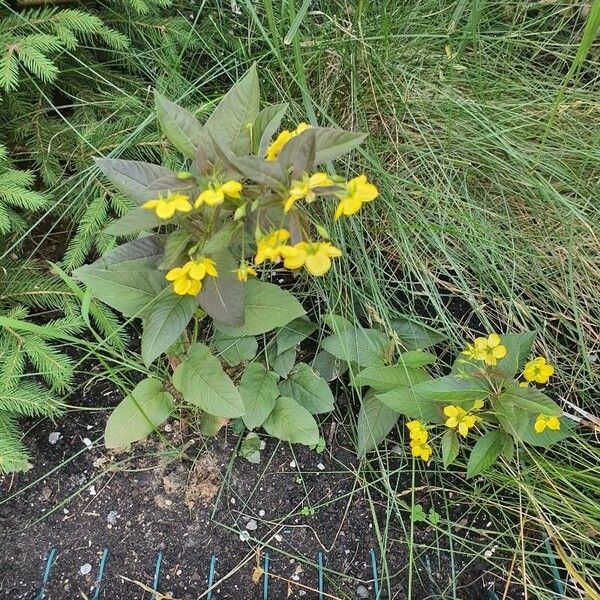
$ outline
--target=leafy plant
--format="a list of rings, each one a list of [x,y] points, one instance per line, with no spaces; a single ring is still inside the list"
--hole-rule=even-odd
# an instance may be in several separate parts
[[[334,220],[355,213],[379,194],[364,174],[349,181],[313,170],[319,164],[333,160],[356,147],[365,135],[302,124],[291,130],[282,130],[272,142],[287,108],[281,105],[260,107],[258,76],[254,66],[227,93],[203,126],[191,112],[156,93],[157,116],[164,133],[188,161],[187,170],[176,172],[151,163],[107,158],[96,159],[97,166],[119,191],[137,205],[107,229],[112,235],[136,235],[140,237],[116,247],[92,264],[77,269],[74,274],[94,296],[129,318],[143,319],[142,358],[148,366],[165,353],[174,369],[172,386],[185,403],[203,410],[205,431],[215,431],[229,419],[242,417],[249,428],[263,426],[268,433],[286,441],[315,445],[320,441],[315,415],[332,410],[334,401],[327,383],[306,363],[295,364],[295,346],[317,327],[304,318],[305,310],[290,292],[256,277],[268,262],[322,277],[342,252],[328,241],[327,227],[309,218],[302,206],[321,196],[337,199],[337,208],[331,211]],[[112,415],[107,428],[107,445],[124,445],[147,434],[147,426],[157,427],[167,416],[165,396],[153,385],[141,383]],[[199,332],[212,318],[213,332],[212,344],[230,366],[253,360],[259,347],[256,338],[276,330],[272,345],[267,344],[264,367],[256,360],[245,368],[238,388]],[[139,409],[139,428],[130,425],[133,404]]]
[[[470,453],[467,466],[467,476],[471,477],[481,473],[501,457],[511,459],[517,442],[546,448],[572,434],[572,429],[560,406],[534,384],[546,384],[555,369],[541,356],[526,362],[534,341],[534,332],[527,332],[522,334],[491,335],[474,340],[455,362],[450,375],[432,379],[420,370],[417,378],[407,365],[385,366],[369,366],[358,373],[354,381],[357,386],[370,386],[367,395],[369,410],[363,419],[374,433],[372,444],[362,445],[363,452],[374,446],[386,436],[400,414],[411,419],[407,424],[412,455],[428,462],[433,450],[429,442],[430,431],[436,426],[445,425],[446,429],[441,438],[441,452],[444,465],[448,466],[454,462],[460,452],[463,441],[474,431],[480,435]],[[430,363],[435,358],[430,354]]]

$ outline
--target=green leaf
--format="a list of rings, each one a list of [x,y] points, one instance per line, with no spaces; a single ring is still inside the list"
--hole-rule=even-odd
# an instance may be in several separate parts
[[[243,325],[239,327],[230,327],[225,325],[217,324],[219,329],[232,336],[260,335],[278,327],[282,327],[297,318],[305,314],[304,309],[292,294],[273,284],[268,283],[253,279],[244,284],[245,312],[245,320]]]
[[[327,382],[313,371],[310,366],[304,363],[298,363],[287,379],[279,383],[279,388],[281,395],[292,398],[306,409],[312,414],[320,414],[333,410],[334,404],[334,398],[330,388]]]
[[[266,151],[271,139],[277,131],[288,108],[288,103],[279,103],[281,104],[270,105],[261,110],[258,114],[255,120],[253,130],[254,147],[253,149],[259,156],[263,157],[266,153]]]
[[[389,352],[391,345],[389,338],[383,333],[377,330],[356,327],[341,331],[322,340],[321,347],[337,358],[366,367],[383,364]]]
[[[359,457],[364,457],[367,452],[377,447],[389,434],[395,425],[400,414],[393,410],[381,402],[375,395],[367,394],[362,400],[358,418],[357,432],[358,436],[357,453]]]
[[[419,350],[404,352],[399,356],[398,363],[411,368],[415,369],[426,365],[435,363],[437,359],[435,355],[430,353]]]
[[[424,349],[437,344],[445,340],[447,336],[438,332],[427,326],[404,319],[399,318],[391,321],[392,328],[399,336],[402,346],[407,350],[411,350]]]
[[[194,186],[188,181],[179,180],[176,174],[165,167],[145,162],[107,158],[94,158],[95,163],[107,178],[126,196],[140,205],[149,200],[164,195],[171,191],[185,192]]]
[[[122,313],[125,317],[143,316],[158,296],[165,288],[167,283],[163,274],[156,270],[143,269],[135,271],[124,270],[118,271],[113,269],[107,270],[83,267],[74,274],[78,280],[85,284],[91,291],[94,297]]]
[[[301,443],[309,446],[316,445],[319,441],[319,432],[317,424],[312,415],[304,408],[291,398],[283,397],[277,398],[275,407],[263,425],[264,429],[271,435],[279,439],[292,443]]]
[[[315,129],[311,128],[304,131],[300,134],[294,137],[285,144],[279,153],[276,161],[285,167],[286,171],[291,172],[291,178],[297,180],[301,178],[304,173],[311,172],[315,161],[316,143]]]
[[[392,366],[384,366],[378,365],[366,368],[359,372],[354,379],[353,385],[357,387],[365,386],[369,386],[377,391],[388,391],[399,388],[406,388],[414,386],[422,382],[432,379],[426,372],[421,369],[413,369],[401,364]]]
[[[505,387],[505,391],[499,396],[496,402],[497,404],[509,403],[516,407],[533,413],[536,415],[543,414],[547,416],[562,416],[563,412],[560,406],[538,389],[532,386],[523,388],[513,382]]]
[[[213,140],[229,148],[238,154],[248,154],[251,150],[251,126],[255,121],[259,112],[259,83],[255,64],[248,71],[229,91],[223,98],[206,122],[204,127]]]
[[[197,406],[212,415],[224,417],[236,417],[244,415],[244,406],[238,390],[223,370],[219,360],[212,355],[208,347],[197,342],[190,348],[187,358],[176,369],[173,375],[173,384],[177,390],[181,392],[185,400]]]
[[[317,329],[317,325],[305,317],[300,317],[292,321],[280,329],[276,334],[275,338],[277,349],[277,353],[281,354],[289,349],[294,348],[312,334]]]
[[[321,317],[322,322],[330,329],[335,333],[338,333],[344,330],[353,329],[354,325],[349,320],[342,316],[334,313],[327,313]]]
[[[195,312],[196,308],[195,298],[188,295],[183,296],[168,292],[167,295],[163,294],[151,308],[144,322],[141,347],[142,351],[142,357],[144,364],[148,366],[174,343],[187,326]]]
[[[200,423],[199,427],[200,433],[204,436],[209,437],[213,437],[221,430],[225,423],[223,418],[203,412],[200,417]]]
[[[214,345],[221,358],[227,362],[231,366],[236,366],[243,362],[250,361],[256,356],[258,349],[258,344],[257,340],[254,336],[238,337],[231,337],[219,330],[215,329],[213,340]]]
[[[217,278],[207,277],[201,290],[197,297],[198,302],[208,315],[215,319],[217,328],[228,326],[236,327],[244,324],[244,306],[245,288],[250,283],[244,284],[239,281],[234,271],[237,265],[236,261],[227,250],[219,254],[213,255],[219,274]],[[228,337],[244,337],[253,333],[240,333],[233,329],[226,329],[232,333]]]
[[[500,429],[488,432],[479,438],[472,450],[467,465],[467,478],[471,478],[483,472],[491,466],[497,459],[503,451],[505,445],[509,443],[510,438]]]
[[[485,382],[471,378],[460,378],[454,375],[450,375],[444,377],[438,378],[415,385],[412,389],[415,394],[429,400],[451,403],[463,403],[479,399],[484,399],[489,395],[491,390],[488,388]]]
[[[221,253],[229,247],[235,234],[239,232],[241,225],[239,222],[230,221],[226,223],[205,242],[201,249],[202,254],[211,255],[217,253]],[[233,265],[237,266],[234,261]]]
[[[275,356],[272,360],[271,367],[276,373],[282,377],[287,377],[294,366],[296,362],[296,356],[297,352],[295,348],[291,348]]]
[[[135,207],[127,212],[124,216],[110,223],[104,231],[108,234],[113,235],[127,235],[136,234],[141,232],[150,231],[156,227],[164,225],[165,221],[161,219],[156,215],[155,211],[146,209],[139,207]]]
[[[177,230],[169,234],[166,240],[163,258],[158,267],[160,269],[170,269],[176,266],[180,266],[187,261],[188,257],[186,252],[191,240],[191,234],[181,230]]]
[[[332,161],[356,148],[366,138],[366,134],[345,131],[340,129],[316,127],[312,129],[315,136],[315,145],[316,149],[315,156],[314,165]]]
[[[197,148],[202,138],[202,126],[195,116],[189,111],[165,98],[165,97],[155,91],[155,101],[158,119],[164,133],[178,150],[187,157],[193,159],[195,158]]]
[[[378,400],[396,412],[404,415],[412,419],[417,419],[424,422],[437,423],[442,423],[445,419],[442,412],[442,404],[416,396],[410,388],[403,388],[377,394]]]
[[[446,468],[454,462],[460,449],[460,442],[458,436],[455,431],[449,429],[442,435],[441,442],[441,447],[444,467]]]
[[[107,448],[114,448],[127,447],[132,443],[144,438],[166,420],[173,410],[173,399],[171,395],[163,390],[163,385],[157,380],[150,377],[140,382],[129,395],[125,397],[113,411],[107,422],[105,432],[105,444]]]
[[[278,376],[267,370],[262,364],[256,363],[251,363],[245,369],[240,382],[239,391],[244,404],[245,412],[243,419],[244,423],[248,429],[253,429],[262,425],[275,406],[277,397],[280,395],[277,385]]]
[[[80,272],[96,269],[104,270],[135,271],[156,268],[164,253],[165,236],[157,235],[151,235],[122,244],[118,246],[106,253],[99,259],[89,265],[86,265],[74,271],[73,274],[76,278]]]
[[[505,334],[501,336],[501,343],[507,348],[507,355],[502,359],[498,360],[497,366],[497,370],[502,372],[507,379],[513,379],[523,364],[530,353],[537,333],[536,331],[527,331],[520,334]]]
[[[342,376],[348,369],[348,363],[339,359],[324,350],[317,353],[311,364],[311,366],[318,375],[327,381],[330,382]]]

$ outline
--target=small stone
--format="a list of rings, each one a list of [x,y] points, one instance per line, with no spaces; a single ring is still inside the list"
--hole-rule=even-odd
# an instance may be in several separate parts
[[[172,424],[168,423],[165,426],[165,432],[171,432],[173,431],[173,427]]]
[[[55,445],[59,440],[62,436],[61,436],[60,432],[51,432],[48,437],[48,440],[50,444]]]
[[[235,498],[231,498],[230,501],[231,504],[235,504],[236,502]]]
[[[359,598],[369,598],[370,594],[369,595],[369,590],[364,586],[363,585],[359,585],[356,589],[356,596]]]
[[[46,486],[41,490],[41,495],[44,500],[48,500],[51,496],[52,494],[52,490],[50,487]]]
[[[289,464],[289,465],[291,468],[295,468],[296,467],[296,463],[293,459]]]
[[[281,535],[277,534],[276,534],[273,536],[274,538],[277,542],[281,542],[283,538],[282,537]]]
[[[93,444],[91,440],[89,438],[85,437],[82,441],[88,448],[92,446]]]
[[[114,526],[117,524],[118,514],[115,510],[109,512],[106,519],[108,524]]]
[[[266,511],[262,509],[258,511],[260,512],[258,513],[260,517],[264,517],[266,513],[264,512]]]
[[[322,471],[325,469],[325,465],[322,463],[318,463],[317,466],[318,469]]]
[[[247,542],[250,538],[250,533],[247,531],[241,531],[239,535],[239,539],[243,542]]]
[[[261,440],[260,445],[260,450],[264,450],[266,447],[266,442],[263,440]]]
[[[257,522],[253,519],[250,519],[246,524],[246,529],[253,531],[257,530],[258,524],[257,526]]]
[[[84,576],[88,575],[91,571],[93,566],[89,563],[87,563],[81,566],[79,571],[80,575]]]
[[[97,492],[95,488],[95,485],[91,485],[89,489],[89,495],[94,496],[98,493]]]

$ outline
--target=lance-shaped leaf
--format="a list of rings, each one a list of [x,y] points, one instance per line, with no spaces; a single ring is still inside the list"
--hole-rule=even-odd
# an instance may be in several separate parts
[[[259,112],[259,83],[256,68],[253,64],[246,74],[232,87],[212,113],[204,127],[208,134],[221,145],[229,148],[237,154],[248,154],[251,150],[251,134],[252,126]]]
[[[395,425],[399,416],[399,413],[391,409],[380,401],[375,395],[367,394],[362,400],[358,418],[357,432],[358,438],[357,453],[359,457],[364,457],[367,452],[377,447],[388,435]]]
[[[152,306],[144,322],[142,338],[142,358],[146,366],[150,365],[153,361],[170,347],[184,330],[190,321],[196,309],[196,303],[194,298],[188,295],[176,295],[169,290],[160,297]]]
[[[428,400],[458,404],[486,398],[490,393],[490,389],[484,381],[473,378],[460,378],[454,375],[447,376],[420,383],[412,387],[412,390],[416,395]]]
[[[263,157],[266,153],[266,151],[271,139],[277,131],[288,108],[288,103],[282,103],[280,104],[270,105],[262,109],[258,114],[255,120],[253,130],[253,139],[255,146],[253,149],[259,156]]]
[[[311,446],[317,444],[319,440],[319,432],[317,424],[312,415],[304,408],[291,398],[283,397],[279,397],[276,401],[275,407],[266,420],[263,425],[264,429],[271,435],[279,439],[293,443],[300,443]]]
[[[483,472],[493,464],[503,452],[505,446],[512,443],[510,437],[500,429],[488,432],[478,439],[470,454],[467,466],[467,477],[471,478]]]
[[[190,190],[192,186],[189,181],[178,179],[175,173],[164,167],[145,162],[108,158],[95,158],[94,161],[106,177],[126,196],[140,205],[151,199],[167,195],[169,191],[177,191],[183,193]]]
[[[155,91],[155,101],[158,119],[164,133],[178,150],[187,157],[193,159],[195,158],[197,149],[203,134],[202,126],[195,116],[189,111],[169,100]]]
[[[409,351],[413,350],[424,349],[439,343],[448,337],[427,326],[405,319],[392,319],[391,325],[394,331],[398,334],[401,343],[404,348]]]
[[[315,139],[316,147],[314,164],[315,166],[322,163],[332,161],[356,148],[366,138],[366,134],[345,131],[340,129],[315,127],[313,130],[315,134]]]
[[[108,419],[105,431],[105,444],[107,448],[116,448],[125,447],[136,441],[143,439],[168,418],[173,409],[173,399],[171,395],[163,390],[163,386],[157,379],[147,378],[139,383],[129,395],[125,397],[113,411]]]
[[[221,359],[226,361],[231,366],[236,366],[243,362],[252,360],[256,356],[258,349],[258,344],[257,340],[254,336],[236,337],[238,336],[231,337],[219,330],[215,329],[213,340],[213,344]]]
[[[375,365],[366,368],[359,372],[354,379],[353,384],[355,387],[368,386],[378,391],[388,391],[401,388],[408,388],[431,379],[431,378],[423,369],[414,369],[401,364],[390,366]]]
[[[105,232],[111,235],[129,235],[151,230],[162,225],[166,222],[156,215],[155,211],[146,209],[139,207],[135,207],[120,218],[110,223]]]
[[[350,329],[346,329],[324,339],[321,343],[321,348],[340,359],[366,367],[376,365],[383,364],[391,346],[391,342],[385,334],[377,330],[371,329],[365,329],[358,327],[353,327]]]
[[[181,392],[185,400],[197,406],[212,415],[224,417],[238,417],[244,415],[244,406],[238,390],[223,369],[218,359],[214,357],[207,346],[197,343],[192,346],[185,360],[176,369],[173,375],[173,384],[177,390]]]
[[[285,167],[290,172],[293,179],[300,179],[305,172],[310,172],[315,163],[316,151],[316,134],[314,129],[310,128],[302,132],[301,134],[294,137],[285,144],[279,153],[277,161]]]
[[[249,429],[253,429],[262,425],[275,406],[277,397],[280,395],[277,385],[277,374],[266,370],[264,366],[258,363],[251,363],[245,369],[240,382],[240,386],[239,390],[245,407],[245,414],[243,418],[244,423]]]
[[[232,327],[237,327],[244,324],[244,306],[245,296],[244,292],[245,284],[239,281],[235,273],[236,262],[229,252],[223,252],[213,256],[220,276],[215,278],[209,277],[205,278],[203,287],[197,297],[197,301],[204,310],[216,321]]]

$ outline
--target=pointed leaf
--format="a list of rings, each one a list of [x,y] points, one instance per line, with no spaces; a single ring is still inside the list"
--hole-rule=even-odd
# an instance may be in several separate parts
[[[218,353],[220,358],[224,360],[231,366],[236,366],[243,362],[252,360],[256,356],[258,349],[258,342],[254,336],[236,337],[238,336],[231,337],[216,328],[213,338],[213,344]]]
[[[316,148],[314,165],[332,161],[356,148],[366,138],[366,134],[345,131],[340,129],[315,127],[313,130],[315,134]]]
[[[413,350],[424,349],[441,342],[446,339],[446,335],[442,334],[427,326],[404,319],[392,319],[391,326],[398,335],[401,343],[404,348],[409,351]]]
[[[154,211],[139,207],[135,207],[127,212],[124,216],[112,222],[106,227],[105,232],[111,235],[129,235],[151,230],[165,224],[164,220],[159,218]]]
[[[214,141],[218,141],[219,144],[230,148],[238,154],[248,154],[251,149],[251,126],[254,122],[259,112],[259,83],[255,64],[248,71],[227,93],[213,112],[205,124],[205,129]]]
[[[357,453],[359,457],[364,457],[368,451],[376,448],[389,434],[395,425],[399,416],[399,413],[391,409],[380,401],[375,395],[367,394],[362,400],[361,407],[359,412],[357,432],[358,436],[358,442]]]
[[[334,398],[330,388],[327,382],[313,371],[310,366],[304,363],[299,363],[292,371],[287,379],[279,383],[279,388],[281,395],[292,398],[306,409],[312,414],[319,414],[332,411],[334,407]]]
[[[326,338],[321,343],[321,347],[333,355],[350,363],[355,363],[365,367],[381,364],[383,364],[388,353],[391,343],[388,337],[383,333],[377,330],[355,327],[351,329],[347,329]]]
[[[202,137],[202,126],[195,116],[189,111],[174,103],[155,91],[155,100],[158,120],[164,133],[178,150],[188,158],[194,159],[199,144]]]
[[[451,403],[455,403],[468,402],[477,399],[484,399],[489,395],[491,390],[487,387],[486,383],[480,380],[472,378],[460,378],[454,375],[451,375],[416,384],[412,389],[415,394],[429,400]]]
[[[197,342],[190,348],[187,358],[176,369],[173,375],[173,384],[177,390],[181,392],[185,400],[197,406],[212,415],[224,417],[238,417],[244,415],[244,407],[239,392],[231,380],[223,370],[219,360],[213,356],[208,347]]]
[[[490,467],[497,459],[503,451],[506,444],[510,443],[510,439],[506,433],[500,429],[488,432],[478,439],[470,454],[467,466],[467,478],[473,477],[481,473]]]
[[[311,128],[294,137],[285,144],[279,153],[277,158],[277,162],[283,165],[291,174],[292,179],[300,179],[305,172],[310,172],[315,162],[316,142],[315,130]]]
[[[107,448],[116,448],[125,447],[136,441],[143,439],[169,417],[173,408],[173,399],[171,395],[163,390],[163,386],[157,379],[147,378],[139,383],[129,395],[124,398],[111,414],[107,422],[105,433],[105,444]]]
[[[160,298],[151,308],[144,322],[142,338],[142,358],[147,367],[174,343],[187,326],[196,310],[196,303],[194,298],[188,295],[180,296],[169,291]]]
[[[441,443],[443,462],[445,469],[454,462],[460,449],[460,442],[458,436],[455,431],[448,429],[442,436]]]
[[[359,372],[354,379],[353,384],[355,387],[368,386],[378,391],[387,391],[402,388],[408,388],[432,378],[422,369],[413,369],[401,364],[392,366],[383,366],[377,365],[366,368]]]
[[[245,414],[243,418],[244,423],[248,429],[253,429],[262,425],[266,419],[275,407],[277,397],[279,396],[279,391],[277,385],[277,376],[258,363],[251,363],[245,369],[241,379],[239,389],[245,408]]]
[[[319,440],[319,432],[317,424],[312,415],[304,408],[291,398],[283,397],[279,397],[276,401],[275,407],[262,426],[272,436],[291,443],[301,443],[309,446],[316,445]]]

